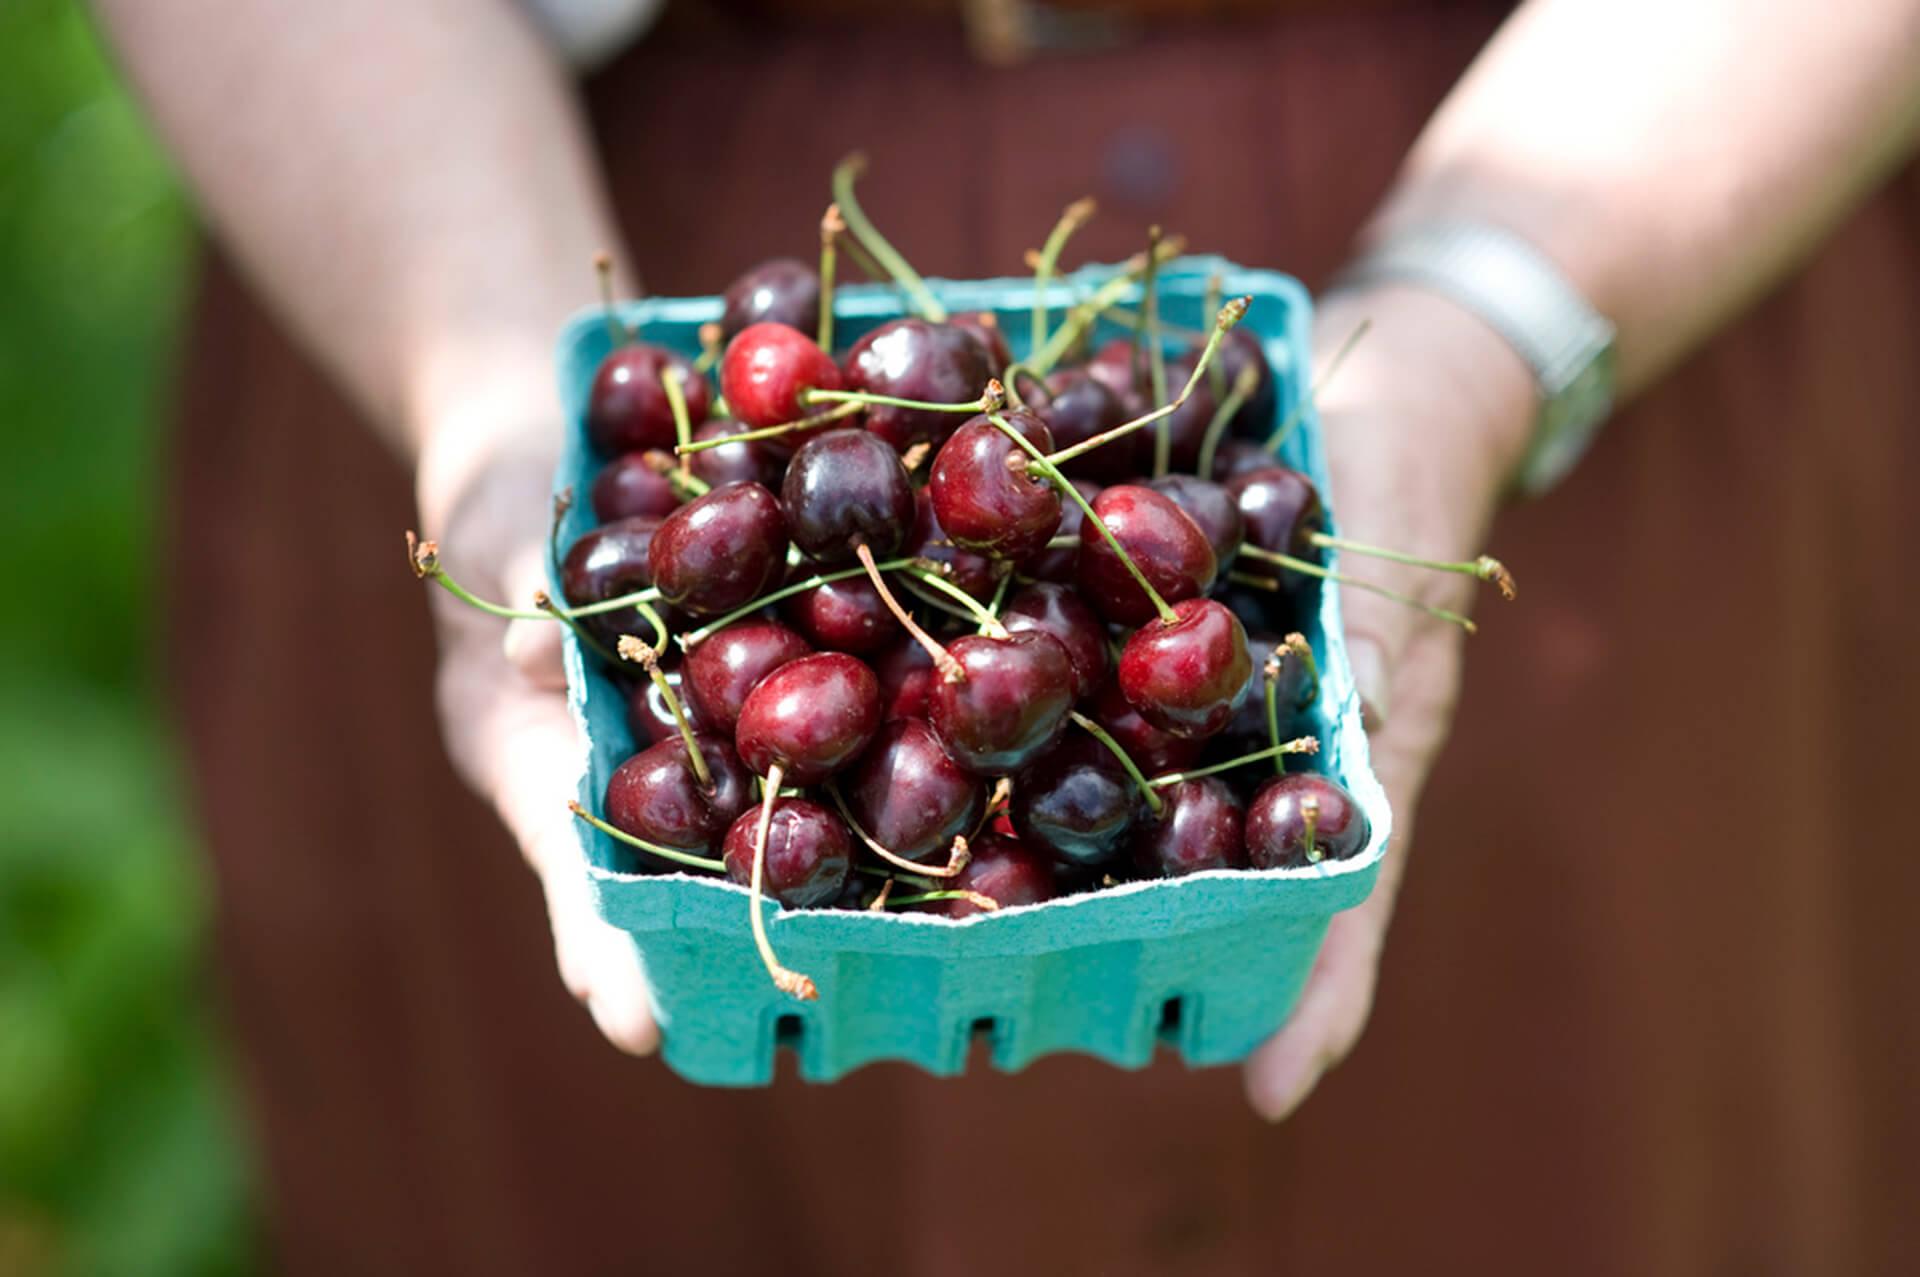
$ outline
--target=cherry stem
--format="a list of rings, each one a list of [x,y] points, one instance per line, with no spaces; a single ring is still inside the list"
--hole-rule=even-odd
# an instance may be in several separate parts
[[[1145,321],[1140,312],[1120,305],[1111,305],[1102,310],[1102,317],[1115,324],[1131,331],[1141,328]],[[1159,325],[1162,335],[1166,337],[1185,337],[1195,339],[1204,339],[1204,330],[1170,323],[1162,319]],[[1214,298],[1214,302],[1205,312],[1210,314],[1217,310],[1218,298]]]
[[[1092,198],[1081,198],[1068,205],[1049,234],[1034,264],[1034,292],[1030,349],[1037,351],[1046,345],[1049,311],[1045,294],[1060,255],[1068,239],[1096,213],[1098,207]]]
[[[1153,785],[1121,745],[1096,721],[1077,711],[1070,711],[1069,719],[1100,741],[1122,765],[1139,789],[1153,814],[1158,817],[1164,809],[1164,802],[1156,791]]]
[[[1213,329],[1190,375],[1178,396],[1141,416],[1089,438],[1080,443],[1050,454],[1050,460],[1059,463],[1074,459],[1133,433],[1170,415],[1185,403],[1214,357],[1224,337],[1244,316],[1252,297],[1241,297],[1227,303],[1219,312]]]
[[[1221,272],[1215,271],[1209,275],[1203,301],[1203,314],[1216,313],[1223,300],[1224,281]],[[1210,385],[1217,401],[1227,393],[1224,367],[1216,364],[1210,371]],[[1199,473],[1202,478],[1208,477],[1208,469],[1202,468]]]
[[[949,316],[945,308],[931,292],[924,280],[871,223],[855,197],[853,185],[866,168],[866,156],[857,152],[842,160],[832,174],[832,193],[853,236],[872,256],[907,294],[910,301],[926,320],[937,323],[945,322]]]
[[[724,329],[719,323],[710,321],[699,326],[698,335],[701,346],[701,352],[692,365],[695,372],[703,375],[718,362],[724,350]]]
[[[956,658],[914,620],[910,612],[900,604],[887,584],[869,546],[862,543],[855,547],[855,552],[885,606],[889,609],[911,637],[926,650],[944,679],[949,682],[961,682],[965,680],[964,670]]]
[[[1308,405],[1314,403],[1362,337],[1369,331],[1372,321],[1364,317],[1336,350],[1325,368],[1314,381],[1306,394],[1297,399],[1287,418],[1272,433],[1263,446],[1269,453],[1277,455],[1285,440],[1298,425]]]
[[[867,569],[862,566],[813,576],[787,585],[762,596],[688,633],[681,635],[678,640],[683,649],[690,649],[727,626],[755,614],[764,608],[790,597],[832,582],[866,575]],[[878,566],[881,571],[897,570],[921,562],[914,558],[906,557],[882,562]]]
[[[1278,685],[1281,668],[1278,652],[1270,654],[1263,666],[1263,691],[1266,723],[1270,743],[1277,749],[1281,742],[1279,726],[1278,703]],[[1277,752],[1273,756],[1275,773],[1285,774],[1284,753]]]
[[[690,764],[702,788],[712,793],[714,787],[713,778],[697,742],[691,723],[678,696],[659,667],[657,650],[631,635],[622,635],[618,641],[619,657],[642,666],[673,716]]]
[[[1045,347],[1029,354],[1027,362],[1037,373],[1044,375],[1070,350],[1097,318],[1114,305],[1131,289],[1146,269],[1146,256],[1142,254],[1129,259],[1115,275],[1102,283],[1085,301],[1071,309],[1060,327],[1051,334]],[[1162,242],[1156,255],[1158,261],[1172,258],[1184,249],[1184,239],[1173,237]]]
[[[854,816],[837,785],[830,781],[825,787],[848,826],[860,841],[884,861],[900,869],[932,879],[944,879],[953,877],[962,871],[970,859],[970,852],[964,839],[956,839],[950,851],[948,863],[943,867],[929,867],[901,856],[887,848],[871,836]]]
[[[827,411],[787,422],[734,434],[693,441],[675,447],[675,452],[682,456],[734,443],[748,442],[777,437],[817,427],[852,415],[863,408],[861,403],[843,403]]]
[[[801,1000],[815,1000],[818,996],[817,988],[811,979],[782,965],[775,954],[767,935],[763,913],[765,858],[773,810],[779,799],[784,770],[778,763],[769,768],[755,835],[750,882],[750,922],[754,941],[765,966],[775,985],[784,992]]]
[[[494,616],[510,620],[566,620],[608,613],[630,608],[647,611],[658,633],[664,633],[664,626],[646,605],[659,599],[659,591],[653,587],[578,607],[562,608],[552,604],[551,600],[536,610],[517,609],[481,598],[460,585],[439,562],[437,541],[419,539],[411,530],[406,534],[410,564],[417,578],[434,582],[471,607]]]
[[[1239,757],[1196,769],[1160,775],[1148,782],[1155,787],[1174,785],[1189,780],[1201,778],[1272,758],[1277,762],[1286,754],[1317,753],[1319,743],[1316,737],[1307,736],[1285,741]]]
[[[1005,626],[999,620],[1000,613],[1012,579],[1011,565],[1003,565],[999,580],[992,597],[986,607],[986,614],[981,620],[979,633],[986,634],[990,631],[997,631],[1004,636],[1006,632]]]
[[[1005,777],[1000,777],[996,782],[989,796],[989,800],[978,821],[967,837],[976,839],[992,820],[997,813],[1009,805],[1011,797],[1011,781]]]
[[[987,912],[997,911],[1000,906],[998,902],[979,892],[961,889],[945,889],[889,899],[881,908],[899,908],[911,905],[958,899],[966,900]]]
[[[633,333],[618,319],[613,289],[613,263],[610,255],[603,251],[595,255],[594,264],[605,314],[605,321],[613,347],[617,349],[633,342]]]
[[[1517,585],[1512,575],[1499,560],[1483,555],[1471,561],[1436,561],[1381,547],[1316,532],[1309,533],[1309,541],[1317,547],[1337,549],[1361,555],[1431,570],[1470,576],[1482,581],[1494,583],[1505,600],[1512,601],[1517,595]]]
[[[946,599],[922,588],[923,578],[908,575],[900,578],[898,583],[924,605],[968,624],[973,624],[977,619],[974,614],[953,604]]]
[[[544,590],[536,591],[534,603],[548,617],[559,621],[574,633],[575,637],[586,647],[611,664],[619,664],[618,657],[601,642],[582,627],[572,617],[565,615]]]
[[[1000,405],[1005,400],[1004,392],[961,403],[945,403],[914,400],[863,391],[808,389],[801,392],[798,399],[803,405],[838,404],[888,406],[919,410],[975,414]]]
[[[677,449],[691,443],[692,427],[682,385],[682,374],[677,366],[669,363],[660,372],[660,381],[669,403],[675,427]],[[690,459],[682,453],[680,461],[680,469],[683,474],[690,474]]]
[[[1319,698],[1321,682],[1321,674],[1316,658],[1310,645],[1304,635],[1298,632],[1289,632],[1282,641],[1282,649],[1294,656],[1305,664],[1311,681],[1306,703],[1310,704]]]
[[[653,448],[642,454],[642,459],[647,468],[665,479],[683,501],[697,498],[710,490],[710,485],[684,468],[684,459],[678,462],[669,454]]]
[[[1324,858],[1324,853],[1320,852],[1316,843],[1319,812],[1319,802],[1316,796],[1309,794],[1301,799],[1300,808],[1305,830],[1305,856],[1309,863],[1317,863]]]
[[[1158,248],[1161,238],[1161,227],[1154,225],[1149,228],[1148,264],[1143,283],[1142,326],[1136,335],[1146,346],[1152,401],[1156,406],[1167,401],[1167,388],[1164,350],[1160,339],[1157,282]],[[1163,420],[1158,429],[1154,477],[1163,477],[1167,472],[1170,443],[1168,428]]]
[[[1240,551],[1245,556],[1269,562],[1286,569],[1366,591],[1416,609],[1443,621],[1458,625],[1470,634],[1477,633],[1477,626],[1470,618],[1379,585],[1328,569],[1301,559],[1244,543]],[[1285,587],[1277,580],[1249,573],[1229,572],[1229,579],[1241,584],[1277,591]]]
[[[1045,381],[1027,362],[1015,361],[1004,370],[1002,380],[1009,405],[1017,409],[1026,409],[1027,405],[1026,399],[1019,391],[1019,378],[1024,377],[1037,384],[1045,391]],[[1051,401],[1050,393],[1046,400]]]
[[[834,313],[833,309],[836,257],[836,245],[839,235],[845,232],[846,224],[837,205],[830,204],[823,216],[820,227],[821,251],[819,273],[819,305],[817,331],[817,343],[822,351],[831,353],[834,334]]]
[[[636,837],[594,815],[577,801],[570,800],[568,806],[572,813],[585,823],[617,840],[667,860],[705,871],[725,874],[726,868],[723,861],[697,856],[681,850],[664,846]]]
[[[876,282],[893,282],[889,278],[888,274],[856,239],[843,239],[839,245],[868,280]]]
[[[918,569],[909,569],[909,575],[948,596],[961,606],[960,615],[980,625],[980,632],[1000,638],[1008,637],[1008,631],[997,615],[996,611],[982,604],[966,591],[946,580],[939,573]]]
[[[1095,513],[1090,502],[1065,478],[1052,458],[1041,452],[1039,448],[996,413],[987,413],[988,419],[1028,453],[1032,464],[1081,507],[1085,519],[1098,530],[1116,556],[1148,597],[1163,623],[1170,625],[1177,623],[1178,617],[1120,543],[1115,535]]]
[[[1247,364],[1236,378],[1232,387],[1225,397],[1218,400],[1218,406],[1205,432],[1196,465],[1196,475],[1204,480],[1210,478],[1218,447],[1228,425],[1258,387],[1259,371],[1255,365]],[[1216,361],[1210,368],[1210,372],[1225,375]]]

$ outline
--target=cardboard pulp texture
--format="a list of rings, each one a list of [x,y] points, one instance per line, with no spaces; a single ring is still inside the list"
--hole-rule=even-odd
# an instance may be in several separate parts
[[[753,1086],[770,1082],[778,1045],[796,1049],[802,1077],[827,1082],[874,1060],[903,1059],[941,1076],[961,1072],[976,1034],[990,1035],[993,1065],[1012,1071],[1049,1052],[1083,1052],[1125,1068],[1144,1067],[1164,1040],[1192,1067],[1236,1062],[1283,1023],[1301,991],[1333,914],[1362,902],[1373,886],[1390,832],[1391,812],[1372,770],[1343,640],[1338,593],[1324,588],[1306,630],[1323,670],[1323,697],[1293,728],[1321,738],[1316,768],[1337,777],[1359,799],[1372,825],[1372,844],[1356,859],[1293,870],[1204,872],[1176,880],[1137,882],[967,919],[825,910],[786,911],[766,902],[767,927],[783,962],[818,982],[818,1002],[798,1003],[772,986],[749,936],[747,890],[724,880],[683,873],[635,875],[617,842],[579,822],[585,866],[601,916],[634,937],[655,999],[666,1063],[686,1079],[708,1085]],[[1277,419],[1306,391],[1309,301],[1292,277],[1190,257],[1163,269],[1159,286],[1165,323],[1202,331],[1208,276],[1221,271],[1226,295],[1254,298],[1243,324],[1259,336],[1277,377]],[[559,374],[569,427],[554,489],[579,494],[561,529],[565,544],[593,525],[586,493],[602,460],[589,447],[584,422],[590,383],[611,342],[602,311],[573,318],[559,340]],[[610,774],[634,750],[622,696],[569,634],[565,656],[570,702],[588,743],[578,800],[597,812]],[[1024,355],[1034,292],[1031,278],[928,282],[951,312],[993,311],[1018,356]],[[696,355],[699,325],[720,317],[720,298],[648,298],[622,307],[621,317],[644,340]],[[899,293],[887,285],[838,289],[835,332],[843,343],[906,311]],[[1318,421],[1310,404],[1281,457],[1330,495]],[[1114,269],[1095,266],[1052,282],[1047,297],[1054,325]],[[1126,330],[1106,325],[1095,332],[1096,341]]]

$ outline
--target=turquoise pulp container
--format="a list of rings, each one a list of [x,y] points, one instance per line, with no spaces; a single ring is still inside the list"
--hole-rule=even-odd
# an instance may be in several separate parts
[[[601,916],[633,937],[653,993],[667,1065],[691,1082],[750,1087],[770,1082],[779,1045],[795,1049],[803,1078],[828,1082],[872,1061],[905,1059],[938,1076],[962,1072],[975,1035],[989,1035],[994,1066],[1015,1071],[1042,1054],[1080,1051],[1122,1067],[1142,1068],[1165,1040],[1193,1067],[1236,1062],[1281,1025],[1300,995],[1333,914],[1362,902],[1375,882],[1392,825],[1386,797],[1372,771],[1342,633],[1338,590],[1326,588],[1305,630],[1323,668],[1322,697],[1294,728],[1320,737],[1316,768],[1337,777],[1358,799],[1371,821],[1372,841],[1359,857],[1299,869],[1203,872],[1179,879],[1139,882],[965,919],[829,910],[787,911],[763,902],[770,936],[783,962],[817,981],[819,1001],[800,1003],[773,987],[750,939],[747,890],[725,880],[688,874],[635,875],[612,839],[579,822],[584,865]],[[1161,313],[1168,324],[1204,331],[1207,278],[1221,272],[1226,295],[1253,297],[1244,324],[1259,336],[1276,375],[1281,416],[1305,391],[1310,304],[1297,280],[1207,257],[1172,262],[1160,275]],[[585,495],[601,462],[587,440],[585,412],[592,377],[611,343],[602,311],[573,318],[560,337],[559,374],[568,427],[555,490],[579,493],[561,531],[568,542],[593,526]],[[611,772],[634,751],[622,694],[569,636],[565,655],[570,704],[589,744],[579,800],[597,812]],[[1035,296],[1031,278],[929,283],[951,312],[991,311],[1021,356]],[[622,307],[621,318],[645,340],[695,355],[700,324],[720,318],[721,298],[648,298]],[[836,291],[836,333],[843,343],[905,312],[900,294],[888,285],[862,285]],[[1319,422],[1310,404],[1281,458],[1330,495]],[[1052,282],[1046,296],[1055,320],[1114,271],[1095,266]]]

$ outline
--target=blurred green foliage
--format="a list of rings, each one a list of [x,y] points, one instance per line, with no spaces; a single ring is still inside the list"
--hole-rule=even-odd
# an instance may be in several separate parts
[[[173,752],[162,725],[156,659],[156,518],[167,373],[191,260],[191,224],[172,176],[105,58],[84,11],[66,0],[0,0],[0,1002],[0,1274],[220,1274],[245,1270],[249,1256],[244,1180],[223,1069],[203,1006],[205,891],[177,791]]]

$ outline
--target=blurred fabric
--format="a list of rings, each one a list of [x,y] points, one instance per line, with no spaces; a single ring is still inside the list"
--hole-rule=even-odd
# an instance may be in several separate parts
[[[1545,1271],[1574,1274],[1889,1273],[1914,1254],[1920,1110],[1909,1063],[1920,1043],[1913,918],[1920,873],[1903,793],[1920,685],[1903,664],[1920,631],[1907,554],[1919,540],[1920,370],[1920,175],[1909,169],[1851,220],[1806,271],[1610,427],[1581,471],[1550,500],[1507,513],[1493,542],[1527,586],[1473,641],[1458,731],[1430,787],[1369,1033],[1293,1121],[1267,1128],[1245,1111],[1235,1071],[1122,1073],[1071,1058],[947,1083],[884,1065],[831,1087],[705,1092],[606,1047],[554,977],[542,903],[513,846],[449,772],[432,721],[433,646],[420,586],[398,566],[410,483],[217,258],[202,283],[172,466],[170,689],[187,726],[219,889],[217,935],[267,1182],[276,1269],[290,1273],[1134,1273]],[[628,233],[655,292],[709,294],[761,257],[809,253],[831,163],[857,145],[872,157],[862,200],[924,272],[960,276],[1011,273],[1069,199],[1096,194],[1103,213],[1073,244],[1075,260],[1123,257],[1157,220],[1206,250],[1324,282],[1426,116],[1499,20],[1497,5],[1415,5],[1156,26],[1149,41],[997,71],[968,60],[952,21],[828,27],[673,6],[655,34],[592,84],[593,109]]]

